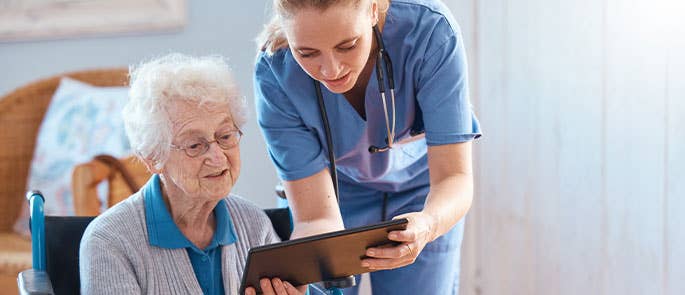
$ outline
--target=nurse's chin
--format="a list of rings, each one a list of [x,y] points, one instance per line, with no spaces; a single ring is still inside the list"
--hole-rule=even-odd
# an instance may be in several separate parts
[[[349,91],[353,88],[355,83],[352,78],[356,78],[353,73],[349,73],[344,76],[336,80],[319,80],[328,90],[334,93],[341,94]]]

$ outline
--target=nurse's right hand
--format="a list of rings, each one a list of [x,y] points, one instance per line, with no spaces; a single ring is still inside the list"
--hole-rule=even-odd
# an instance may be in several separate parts
[[[260,286],[264,295],[304,295],[307,289],[307,285],[300,286],[296,288],[286,281],[283,281],[278,278],[268,279],[270,278],[262,278],[260,281]],[[256,295],[256,290],[252,287],[247,287],[245,290],[245,295]]]

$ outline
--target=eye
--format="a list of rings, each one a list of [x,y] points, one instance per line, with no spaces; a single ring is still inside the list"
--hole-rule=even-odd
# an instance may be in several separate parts
[[[357,47],[357,43],[355,43],[350,46],[340,47],[338,47],[338,50],[344,52],[350,51],[356,48]]]
[[[192,150],[201,150],[203,145],[202,143],[198,142],[196,143],[191,143],[187,145],[186,146],[187,149]]]
[[[231,133],[226,133],[228,134],[221,135],[219,138],[220,141],[227,141],[231,139],[233,134]]]
[[[306,58],[313,57],[316,53],[316,51],[297,51],[298,55],[302,58]]]

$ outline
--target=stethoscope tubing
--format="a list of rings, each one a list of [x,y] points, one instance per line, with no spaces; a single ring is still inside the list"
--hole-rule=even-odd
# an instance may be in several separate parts
[[[369,153],[383,152],[391,149],[394,140],[396,123],[395,98],[395,89],[392,62],[385,48],[381,32],[375,24],[373,30],[378,49],[378,56],[376,60],[376,70],[379,90],[384,108],[387,136],[387,146],[383,147],[369,146]],[[330,166],[329,167],[337,202],[339,203],[339,187],[334,150],[334,146],[332,140],[330,125],[326,110],[320,83],[313,78],[319,108],[322,122],[324,126]],[[390,95],[392,111],[392,125],[387,110],[386,91],[386,83],[385,78],[387,75],[387,84]]]

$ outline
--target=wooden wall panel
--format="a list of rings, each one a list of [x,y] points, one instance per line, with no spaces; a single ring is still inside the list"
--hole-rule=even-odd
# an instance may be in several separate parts
[[[472,90],[485,135],[476,145],[476,198],[468,220],[463,262],[462,294],[684,294],[685,285],[685,214],[685,123],[685,2],[668,0],[605,0],[599,1],[486,0],[474,2],[474,21],[461,24],[465,31],[472,31],[476,52],[472,53]]]
[[[517,113],[516,121],[521,121],[521,117],[528,117],[530,121],[529,125],[522,125],[520,129],[514,132],[517,137],[516,141],[528,142],[524,148],[527,152],[515,155],[524,165],[516,167],[511,172],[510,177],[515,181],[519,172],[524,172],[526,179],[520,179],[525,185],[525,193],[523,201],[528,202],[526,215],[520,217],[528,220],[527,230],[530,237],[528,255],[521,257],[523,263],[530,263],[532,272],[524,276],[530,285],[520,294],[558,294],[558,287],[560,283],[560,233],[564,229],[560,228],[559,163],[559,132],[561,115],[559,94],[558,90],[562,83],[559,70],[560,62],[558,56],[546,53],[556,50],[561,38],[557,33],[560,28],[559,2],[554,0],[528,0],[524,2],[514,2],[510,15],[512,64],[509,79],[513,80],[515,85],[509,95],[511,100],[522,107]]]
[[[553,281],[541,281],[542,286],[535,294],[597,294],[601,289],[604,236],[605,206],[602,191],[602,165],[605,157],[602,151],[603,136],[602,69],[603,62],[602,49],[602,2],[594,0],[570,1],[558,0],[543,5],[554,5],[554,12],[543,23],[552,32],[542,36],[548,45],[541,54],[548,57],[537,62],[555,71],[551,74],[557,80],[548,99],[555,100],[559,103],[556,133],[547,135],[558,140],[558,147],[550,152],[558,155],[558,167],[540,167],[539,174],[552,169],[558,169],[557,191],[543,192],[536,197],[542,199],[559,198],[557,210],[542,214],[541,223],[558,223],[557,232],[548,231],[544,233],[560,240],[554,254],[558,257],[547,255],[558,269],[559,280]],[[540,249],[540,253],[546,253],[547,249]]]
[[[606,139],[605,143],[606,157],[606,190],[608,222],[607,241],[606,287],[605,294],[662,294],[664,224],[662,216],[664,209],[665,145],[665,88],[666,50],[660,45],[653,25],[656,20],[645,13],[651,9],[649,0],[630,1],[607,0],[606,23],[607,38],[606,81]]]
[[[665,183],[665,204],[664,220],[666,224],[666,229],[663,247],[664,255],[664,274],[665,295],[679,295],[685,293],[685,154],[685,18],[676,12],[685,12],[685,2],[681,1],[677,2],[673,1],[668,9],[673,13],[668,14],[664,39],[668,41],[667,55],[666,88],[667,108],[666,121],[667,127],[666,150],[667,158],[666,165],[667,177]]]
[[[530,257],[530,237],[525,217],[527,203],[522,201],[525,194],[525,185],[508,176],[518,167],[525,167],[525,163],[516,161],[521,158],[512,156],[526,151],[526,147],[514,146],[517,131],[522,129],[517,123],[518,119],[511,111],[518,105],[508,97],[512,83],[507,79],[511,70],[510,31],[509,16],[511,11],[507,0],[486,0],[478,2],[477,19],[478,30],[477,37],[478,50],[477,57],[477,73],[478,89],[479,116],[484,133],[477,145],[481,155],[477,178],[477,194],[474,201],[475,211],[469,218],[479,213],[477,228],[479,232],[479,269],[480,275],[476,288],[483,294],[502,294],[507,292],[523,294],[529,293],[530,283],[529,277],[506,275],[513,273],[532,274],[532,264],[523,264],[525,257]]]

